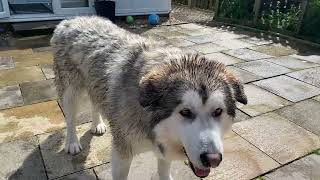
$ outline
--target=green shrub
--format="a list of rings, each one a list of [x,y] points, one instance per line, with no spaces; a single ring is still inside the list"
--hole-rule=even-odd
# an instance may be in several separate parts
[[[295,32],[298,30],[299,16],[301,12],[300,4],[298,5],[292,4],[288,6],[291,6],[287,8],[288,4],[284,4],[279,1],[275,1],[277,2],[271,2],[268,7],[263,10],[262,10],[260,19],[259,26],[265,29],[276,29]],[[276,3],[277,4],[272,4],[272,3]]]
[[[219,10],[219,17],[235,19],[242,20],[252,20],[253,16],[253,12],[254,0],[222,0],[220,1]]]
[[[317,38],[317,42],[320,42],[320,0],[310,0],[306,11],[303,23],[302,28],[301,34],[303,35],[312,36]]]

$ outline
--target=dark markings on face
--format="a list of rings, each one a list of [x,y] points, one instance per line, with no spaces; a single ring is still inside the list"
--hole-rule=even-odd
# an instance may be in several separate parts
[[[208,91],[206,86],[202,84],[201,83],[200,88],[198,92],[202,100],[202,103],[205,104],[208,99]]]
[[[178,82],[171,84],[171,87],[168,87],[165,91],[162,97],[153,102],[152,105],[147,108],[147,110],[152,111],[151,123],[150,123],[152,130],[155,125],[156,125],[162,120],[168,118],[172,113],[175,108],[181,103],[181,99],[179,89],[180,83]]]
[[[231,116],[235,116],[235,110],[236,108],[234,99],[230,88],[234,88],[227,81],[225,66],[218,62],[212,61],[208,61],[204,58],[197,55],[187,55],[181,59],[175,59],[153,71],[144,79],[140,85],[140,92],[139,99],[140,105],[150,112],[150,117],[149,130],[151,128],[150,137],[154,137],[152,134],[152,129],[161,121],[171,116],[171,115],[174,110],[181,102],[181,97],[183,93],[189,90],[196,90],[199,94],[204,105],[208,100],[209,94],[219,88],[223,88],[226,99],[225,100],[227,108],[227,113]]]
[[[236,102],[235,101],[233,97],[232,96],[231,90],[227,83],[224,83],[224,87],[225,101],[226,106],[227,110],[227,114],[228,114],[233,117],[235,117]]]
[[[231,84],[233,89],[234,89],[235,95],[237,97],[235,97],[237,101],[243,104],[247,104],[247,98],[245,94],[244,93],[244,89],[240,82],[239,81],[235,81],[237,82],[234,82]]]
[[[165,154],[165,150],[164,146],[160,143],[158,143],[158,147],[160,152],[164,155]]]

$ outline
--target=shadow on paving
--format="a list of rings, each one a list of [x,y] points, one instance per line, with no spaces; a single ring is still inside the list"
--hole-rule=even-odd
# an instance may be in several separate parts
[[[41,165],[40,173],[46,173],[46,177],[48,178],[48,174],[52,173],[46,166],[48,162],[44,162],[43,154],[43,150],[39,154],[39,145],[24,161],[22,165],[14,172],[8,178],[8,180],[43,180],[43,176],[39,176],[38,174],[34,174],[35,169],[30,169],[30,164],[38,162],[32,162],[41,155],[42,160]],[[89,173],[89,171],[83,171],[81,170],[88,169],[84,164],[89,154],[90,150],[90,144],[92,139],[94,135],[89,130],[80,138],[80,142],[83,148],[83,149],[79,154],[72,156],[72,160],[70,162],[75,170],[73,173],[81,171],[81,175],[81,177],[85,177],[87,179],[96,179],[96,177],[93,173]],[[60,137],[64,136],[62,131],[58,131],[53,134],[49,135],[45,141],[40,144],[41,147],[49,147],[54,144],[50,141],[54,136],[58,136]],[[59,150],[60,146],[64,145],[65,139],[63,138],[58,142],[60,143],[58,146],[52,147],[52,150],[60,156],[70,156],[72,155],[65,155],[64,150]],[[68,177],[69,173],[62,177],[57,178],[58,179],[73,179]],[[64,168],[65,164],[61,164],[61,168]],[[44,172],[43,172],[42,168],[45,168]],[[56,178],[49,178],[52,179],[56,179]]]
[[[239,27],[212,20],[213,21],[201,22],[194,22],[196,23],[215,28],[222,31],[231,32],[238,35],[244,35],[248,38],[256,38],[257,41],[261,40],[265,41],[269,41],[274,44],[278,44],[283,46],[286,47],[291,48],[297,51],[295,54],[303,56],[316,55],[320,55],[320,44],[318,44],[304,40],[289,36],[290,35],[276,35],[279,33],[273,32],[269,32],[249,27]],[[260,44],[262,45],[257,45],[260,46],[269,46],[266,44]]]

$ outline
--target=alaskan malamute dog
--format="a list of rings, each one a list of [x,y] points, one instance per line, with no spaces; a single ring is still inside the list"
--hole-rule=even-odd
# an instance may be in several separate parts
[[[84,92],[88,93],[92,103],[92,112],[93,120],[91,129],[93,133],[101,134],[106,132],[106,126],[103,120],[108,120],[113,138],[112,146],[112,173],[113,179],[118,180],[126,179],[133,156],[146,151],[153,151],[158,158],[158,172],[161,179],[172,179],[170,172],[170,161],[188,159],[190,167],[196,176],[205,177],[209,175],[210,169],[218,166],[223,156],[223,134],[231,124],[235,115],[236,101],[246,104],[247,100],[243,90],[243,86],[236,77],[227,71],[225,65],[206,58],[198,54],[187,54],[181,50],[156,41],[133,34],[116,26],[108,20],[97,17],[78,17],[71,20],[65,20],[58,25],[51,40],[54,53],[54,69],[58,93],[63,106],[67,125],[66,152],[73,154],[79,153],[82,148],[77,137],[74,122],[80,95]]]

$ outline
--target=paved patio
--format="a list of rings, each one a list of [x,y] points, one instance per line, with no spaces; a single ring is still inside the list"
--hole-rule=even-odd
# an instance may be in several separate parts
[[[244,82],[249,104],[245,106],[239,105],[237,110],[238,114],[232,129],[225,137],[225,157],[222,163],[207,179],[232,179],[239,180],[256,179],[320,180],[320,172],[320,137],[320,59],[319,50],[297,42],[288,42],[282,39],[245,31],[230,27],[209,27],[190,23],[185,24],[147,29],[140,29],[132,30],[143,35],[167,41],[188,51],[196,51],[210,58],[224,63]],[[16,49],[11,48],[0,51],[0,175],[0,179],[22,180],[63,179],[110,179],[110,134],[107,133],[101,137],[92,135],[89,130],[90,126],[90,118],[85,111],[87,107],[79,114],[78,133],[84,150],[79,155],[71,156],[63,152],[65,129],[64,116],[57,101],[57,97],[53,81],[54,75],[52,69],[52,55],[48,46],[48,36],[36,36],[16,39],[12,46],[20,48]],[[149,152],[136,158],[132,165],[129,179],[157,179],[156,170],[156,160]],[[172,172],[176,180],[197,179],[183,162],[174,162]]]

